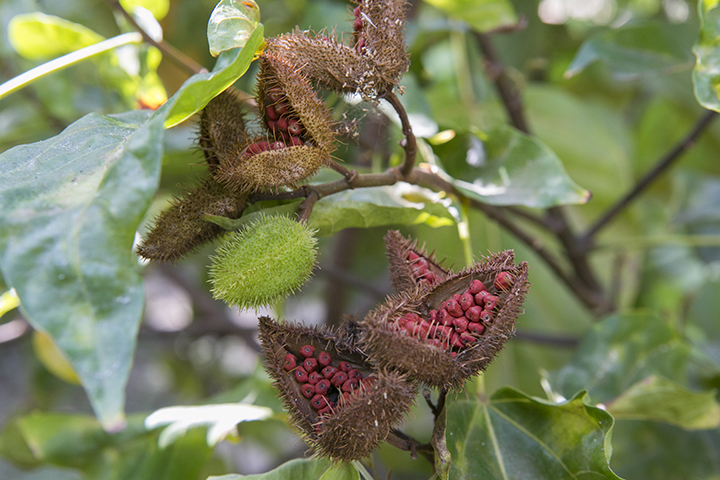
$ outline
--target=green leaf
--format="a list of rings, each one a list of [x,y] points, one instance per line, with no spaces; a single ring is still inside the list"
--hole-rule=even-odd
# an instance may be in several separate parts
[[[352,463],[341,463],[334,465],[327,469],[320,478],[320,480],[360,480],[360,475]]]
[[[612,73],[621,78],[634,78],[642,74],[669,73],[678,66],[690,61],[687,53],[690,45],[684,46],[678,39],[678,28],[658,23],[648,23],[641,25],[628,26],[618,29],[605,29],[586,40],[582,45],[565,73],[565,78],[569,78],[577,74],[596,61],[603,61]]]
[[[702,106],[711,110],[720,111],[720,48],[717,43],[720,36],[720,7],[717,0],[699,0],[698,5],[698,11],[701,24],[700,35],[692,50],[696,57],[696,62],[693,72],[693,80],[695,97]]]
[[[169,10],[169,0],[120,0],[120,3],[124,9],[131,13],[136,7],[140,7],[144,8],[152,13],[153,17],[158,20],[161,20],[165,17]]]
[[[11,45],[19,55],[32,60],[42,60],[57,57],[97,43],[103,41],[104,37],[83,26],[58,17],[37,12],[35,13],[18,15],[12,18],[8,26],[8,37]]]
[[[583,340],[577,350],[577,355],[571,363],[551,375],[551,384],[562,394],[567,397],[580,389],[588,390],[594,401],[606,402],[625,392],[634,384],[653,374],[657,374],[681,382],[685,379],[687,364],[690,354],[690,346],[667,322],[653,315],[640,313],[616,315],[612,316],[597,324]]]
[[[162,156],[162,116],[151,117],[147,110],[108,116],[91,114],[77,121],[56,137],[30,145],[14,147],[0,155],[0,240],[0,266],[5,280],[16,289],[25,314],[34,327],[48,333],[71,362],[82,382],[99,419],[107,429],[120,428],[123,423],[124,389],[132,359],[144,298],[142,285],[134,258],[130,251],[136,229],[157,186]]]
[[[517,23],[517,18],[512,4],[506,0],[424,0],[428,3],[457,19],[468,23],[473,29],[481,32],[485,32],[496,29],[503,26],[512,25]]]
[[[676,383],[658,376],[653,375],[634,385],[617,398],[607,405],[608,411],[617,419],[648,420],[673,424],[688,430],[705,429],[711,429],[720,426],[720,406],[716,401],[714,392],[693,392]]]
[[[460,134],[449,142],[433,147],[434,153],[440,157],[440,175],[469,197],[485,203],[500,205],[523,205],[531,207],[548,207],[556,205],[586,203],[590,197],[590,192],[579,187],[568,175],[558,157],[546,146],[536,138],[524,134],[510,127],[501,126],[491,129],[487,134],[481,132]]]
[[[447,444],[452,456],[450,478],[469,480],[544,479],[552,480],[590,478],[597,479],[619,479],[608,467],[612,451],[610,440],[614,421],[611,415],[603,410],[585,404],[586,392],[580,392],[569,401],[559,404],[553,404],[531,397],[511,388],[502,388],[488,399],[453,402],[449,405],[447,421]]]
[[[260,20],[260,10],[254,0],[221,0],[214,9],[208,22],[207,33],[210,53],[214,58],[224,51],[245,46]]]
[[[330,466],[330,462],[326,460],[316,459],[311,460],[305,459],[296,459],[285,463],[277,468],[267,473],[251,475],[237,475],[235,474],[209,477],[208,480],[318,480]]]
[[[187,119],[200,110],[213,98],[230,86],[247,71],[255,55],[264,43],[263,37],[264,27],[260,23],[248,39],[245,47],[224,52],[220,55],[212,72],[197,74],[188,79],[174,96],[175,100],[165,123],[166,129],[176,125]]]

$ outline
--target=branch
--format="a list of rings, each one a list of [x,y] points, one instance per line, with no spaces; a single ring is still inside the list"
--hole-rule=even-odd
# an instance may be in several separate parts
[[[411,459],[416,459],[418,452],[432,464],[434,463],[434,452],[432,446],[429,444],[422,444],[403,432],[397,429],[393,429],[385,440],[389,444],[401,450],[411,452]]]
[[[717,112],[713,111],[708,111],[702,116],[691,130],[673,149],[666,153],[648,173],[622,198],[601,217],[583,236],[583,240],[589,241],[595,235],[611,221],[616,216],[622,211],[646,188],[669,168],[688,150],[693,146],[695,141],[708,127],[717,116]]]
[[[418,150],[416,138],[412,130],[407,113],[396,95],[392,92],[389,92],[383,96],[388,101],[398,114],[400,118],[402,126],[402,131],[406,138],[400,143],[405,151],[405,156],[402,164],[399,169],[400,173],[404,177],[408,176],[414,167]]]

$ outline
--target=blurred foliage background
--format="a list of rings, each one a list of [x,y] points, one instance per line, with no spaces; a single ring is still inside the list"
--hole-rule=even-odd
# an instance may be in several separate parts
[[[507,385],[548,400],[571,398],[578,390],[588,389],[592,403],[611,403],[637,382],[658,375],[686,393],[664,418],[656,412],[643,419],[636,404],[625,417],[618,407],[612,438],[612,468],[621,478],[702,479],[720,478],[720,437],[714,393],[698,407],[689,392],[714,392],[720,385],[720,124],[712,124],[671,171],[659,179],[599,234],[590,261],[617,302],[616,311],[599,318],[576,299],[534,252],[483,214],[469,210],[471,249],[477,254],[513,248],[519,261],[529,261],[532,287],[514,338],[484,376],[488,393]],[[319,269],[303,291],[269,311],[237,312],[210,298],[206,273],[211,246],[176,265],[145,265],[146,308],[127,390],[128,429],[117,435],[108,435],[92,420],[90,403],[70,372],[62,371],[51,343],[34,334],[17,309],[0,317],[0,478],[14,480],[128,478],[205,479],[208,475],[261,473],[304,453],[305,445],[279,419],[241,424],[234,439],[208,448],[203,429],[193,429],[166,450],[157,446],[158,432],[143,429],[144,416],[160,407],[242,401],[252,393],[255,404],[281,408],[260,365],[255,337],[257,313],[336,326],[346,312],[361,317],[391,292],[382,238],[387,228],[346,229],[334,236],[321,238]],[[531,131],[560,157],[571,178],[593,194],[586,205],[566,207],[574,229],[585,230],[688,132],[705,112],[692,93],[693,48],[700,30],[696,3],[682,0],[512,0],[512,7],[528,23],[522,30],[493,35],[497,52],[522,95]],[[407,39],[412,61],[403,101],[430,144],[437,132],[483,130],[506,122],[505,113],[472,30],[464,20],[482,22],[467,12],[505,2],[413,1],[409,13]],[[134,67],[119,53],[109,61],[87,61],[52,75],[0,101],[0,150],[49,138],[88,112],[113,113],[146,106],[165,89],[170,96],[189,75],[165,57],[156,68],[151,50],[144,46]],[[8,25],[14,16],[38,11],[84,25],[107,38],[119,34],[123,20],[102,0],[0,0],[0,81],[5,81],[42,62],[19,55],[8,40]],[[381,169],[401,158],[400,130],[378,110],[365,104],[342,106],[347,118],[360,120],[357,138],[347,139],[337,155],[352,165]],[[299,28],[353,30],[348,2],[340,0],[258,0],[267,37]],[[207,49],[206,24],[215,0],[172,0],[161,22],[164,39],[209,69],[214,62]],[[195,123],[188,121],[166,133],[161,185],[148,219],[200,170],[201,156],[194,146]],[[457,267],[465,264],[456,226],[438,228],[422,225],[401,228]],[[393,478],[430,478],[433,466],[385,444],[375,457],[381,478],[391,469]],[[428,409],[420,402],[404,430],[426,442],[433,424]],[[547,233],[528,222],[527,229],[553,251],[561,252]],[[254,66],[235,86],[249,93],[254,89]],[[696,417],[697,422],[681,419],[683,410]],[[465,148],[437,142],[437,149]]]

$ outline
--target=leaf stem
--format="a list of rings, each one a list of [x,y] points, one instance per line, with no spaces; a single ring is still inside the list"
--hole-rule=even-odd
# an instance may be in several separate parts
[[[62,56],[43,64],[15,77],[12,79],[0,85],[0,99],[10,94],[27,86],[37,80],[47,75],[64,69],[92,57],[119,47],[124,45],[142,43],[143,38],[142,35],[136,32],[129,32],[97,43]]]

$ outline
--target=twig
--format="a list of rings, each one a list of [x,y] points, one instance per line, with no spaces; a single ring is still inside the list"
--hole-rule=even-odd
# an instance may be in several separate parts
[[[327,164],[328,166],[345,177],[346,180],[351,186],[353,181],[358,175],[357,170],[351,170],[331,159]]]
[[[707,128],[716,117],[718,112],[712,111],[708,111],[702,116],[691,130],[673,149],[666,153],[648,173],[622,198],[588,229],[582,238],[588,241],[610,222],[610,221],[622,211],[646,188],[677,161],[688,149],[692,147],[695,141]]]
[[[516,334],[516,339],[519,341],[524,341],[541,345],[563,348],[575,349],[579,345],[580,339],[575,336],[556,335],[534,332],[517,331]]]
[[[434,463],[434,452],[432,446],[429,444],[422,444],[403,432],[397,429],[393,429],[385,440],[389,444],[401,450],[411,452],[411,458],[416,459],[419,452],[422,455],[432,464]]]
[[[318,193],[315,189],[311,189],[309,193],[306,198],[300,206],[298,212],[298,220],[306,223],[309,219],[315,204],[320,198]]]
[[[111,7],[123,15],[133,28],[137,30],[142,35],[146,42],[162,51],[166,56],[178,65],[184,68],[193,74],[202,73],[209,71],[191,58],[162,39],[159,43],[149,35],[122,6],[118,0],[106,0]]]
[[[388,101],[398,114],[400,118],[402,126],[402,131],[405,137],[401,144],[406,153],[402,164],[399,169],[400,173],[404,177],[408,176],[414,167],[417,154],[417,141],[411,127],[407,113],[396,95],[392,92],[389,92],[383,97]]]

